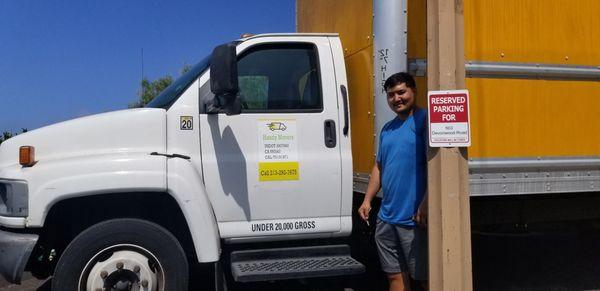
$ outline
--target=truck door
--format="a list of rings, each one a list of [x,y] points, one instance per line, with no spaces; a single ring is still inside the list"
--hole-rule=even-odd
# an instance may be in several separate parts
[[[242,104],[242,114],[233,116],[223,114],[200,114],[201,146],[203,170],[206,189],[212,202],[219,226],[221,237],[230,239],[305,234],[317,234],[326,235],[340,231],[341,191],[341,154],[337,140],[340,133],[339,129],[337,95],[333,61],[329,40],[325,37],[277,37],[271,36],[247,40],[237,46],[239,94]],[[201,99],[211,99],[210,85],[208,81],[200,86]]]

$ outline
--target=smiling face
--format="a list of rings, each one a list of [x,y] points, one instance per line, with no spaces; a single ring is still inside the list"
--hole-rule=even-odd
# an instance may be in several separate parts
[[[415,104],[415,93],[413,89],[406,86],[406,83],[399,83],[394,86],[386,90],[388,104],[392,111],[393,111],[402,119],[404,119],[414,112]]]

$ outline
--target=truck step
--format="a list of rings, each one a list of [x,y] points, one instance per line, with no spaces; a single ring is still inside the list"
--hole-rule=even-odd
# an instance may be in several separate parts
[[[237,251],[231,253],[231,270],[234,280],[240,282],[270,281],[292,279],[318,277],[341,276],[359,274],[365,272],[365,266],[351,257],[349,245],[329,245],[327,246],[320,246],[285,248],[255,250]]]

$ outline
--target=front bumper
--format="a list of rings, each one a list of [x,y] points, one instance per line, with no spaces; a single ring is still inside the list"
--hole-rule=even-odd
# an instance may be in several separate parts
[[[39,237],[38,235],[30,234],[24,234],[16,233],[0,230],[0,274],[8,281],[12,283],[20,283],[25,267],[34,247],[36,244]]]

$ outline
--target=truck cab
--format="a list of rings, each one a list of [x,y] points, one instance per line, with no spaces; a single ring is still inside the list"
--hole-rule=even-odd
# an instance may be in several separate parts
[[[341,43],[336,34],[264,34],[241,39],[216,47],[212,54],[197,64],[144,108],[110,112],[59,123],[14,137],[0,146],[0,257],[0,273],[11,282],[19,282],[25,268],[39,277],[53,275],[53,290],[99,290],[103,288],[119,290],[186,290],[188,263],[231,263],[231,277],[238,282],[361,273],[365,268],[349,256],[348,246],[323,245],[318,239],[348,236],[352,229],[352,162],[346,74]],[[252,267],[266,259],[284,261],[340,259],[348,266],[269,273],[253,271]],[[279,242],[278,248],[266,249],[247,247],[240,251],[225,254],[223,250],[258,242]],[[318,244],[292,248],[285,243],[307,239]]]

